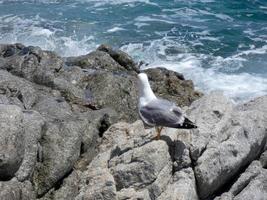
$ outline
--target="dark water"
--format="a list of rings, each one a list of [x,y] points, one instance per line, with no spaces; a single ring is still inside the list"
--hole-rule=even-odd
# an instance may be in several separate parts
[[[165,67],[182,73],[194,81],[198,89],[207,92],[214,90],[222,90],[231,98],[238,101],[247,100],[256,96],[267,94],[267,0],[178,0],[174,1],[166,0],[77,0],[73,1],[61,0],[37,0],[33,1],[13,0],[0,0],[0,43],[7,43],[21,42],[27,45],[36,45],[46,49],[53,50],[64,56],[78,55],[85,54],[94,49],[101,43],[106,43],[126,51],[137,60],[143,60],[148,63],[150,67]]]

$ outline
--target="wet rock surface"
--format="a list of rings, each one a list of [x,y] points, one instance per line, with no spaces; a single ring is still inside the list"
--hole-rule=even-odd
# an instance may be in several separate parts
[[[95,51],[83,56],[68,58],[61,58],[52,52],[44,51],[37,47],[27,47],[21,44],[0,45],[0,199],[9,200],[29,200],[33,199],[50,200],[111,200],[131,200],[200,199],[236,199],[240,200],[267,199],[266,150],[267,130],[267,96],[261,97],[241,105],[235,105],[220,93],[216,92],[205,96],[194,90],[192,81],[184,79],[183,75],[163,69],[146,69],[152,88],[158,96],[172,100],[181,106],[186,106],[185,110],[188,117],[199,126],[195,130],[182,130],[163,128],[160,140],[154,140],[156,133],[154,128],[145,128],[142,122],[138,120],[136,76],[140,69],[130,56],[121,51],[102,45]]]

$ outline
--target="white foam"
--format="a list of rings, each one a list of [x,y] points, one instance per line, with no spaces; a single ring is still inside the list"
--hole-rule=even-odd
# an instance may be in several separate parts
[[[137,16],[139,17],[135,18],[135,21],[142,22],[163,22],[169,24],[176,24],[175,22],[168,20],[163,19],[155,18],[148,16]]]
[[[126,29],[119,27],[114,27],[112,28],[107,30],[108,33],[112,33],[120,31],[124,31]]]
[[[157,4],[153,2],[150,2],[150,0],[78,0],[81,2],[90,2],[94,3],[94,6],[99,7],[99,6],[103,6],[107,4],[113,5],[126,4],[140,3],[144,3],[146,4],[153,5],[157,6]]]
[[[122,49],[134,57],[144,61],[150,65],[142,67],[147,68],[162,67],[184,74],[187,79],[192,79],[196,87],[196,88],[205,93],[208,93],[215,90],[219,90],[224,91],[225,95],[238,102],[242,101],[246,101],[255,97],[265,95],[267,94],[267,78],[259,75],[244,73],[237,73],[237,70],[243,67],[243,62],[247,60],[243,55],[258,53],[264,53],[267,47],[256,48],[225,58],[217,56],[190,53],[190,49],[186,49],[187,47],[172,41],[168,41],[168,38],[163,38],[160,40],[151,41],[150,45],[146,46],[140,43],[136,44],[129,44],[122,47]],[[186,52],[172,55],[168,55],[165,50],[172,46],[174,46],[181,49],[181,52]],[[204,66],[208,64],[208,67]]]
[[[196,86],[196,88],[206,93],[217,90],[223,91],[225,95],[238,102],[242,101],[246,101],[255,97],[265,95],[267,94],[267,79],[265,78],[255,76],[247,73],[233,74],[229,74],[221,73],[213,69],[214,68],[205,69],[200,66],[200,61],[193,57],[189,56],[180,62],[174,63],[164,63],[160,64],[156,63],[152,63],[145,68],[157,67],[161,67],[181,73],[188,79],[192,79]]]
[[[90,36],[85,36],[81,39],[77,37],[75,32],[70,37],[64,36],[60,36],[60,34],[63,30],[52,27],[54,26],[49,26],[52,28],[43,28],[41,23],[45,20],[41,18],[37,15],[32,19],[25,19],[21,17],[17,16],[9,15],[0,17],[0,21],[3,23],[0,26],[4,27],[9,30],[5,33],[3,32],[0,36],[0,43],[22,43],[25,45],[38,46],[42,48],[42,49],[55,51],[62,56],[76,56],[80,55],[85,54],[95,49],[96,45],[94,42],[94,37]],[[46,20],[46,24],[54,23],[52,22],[47,22]]]

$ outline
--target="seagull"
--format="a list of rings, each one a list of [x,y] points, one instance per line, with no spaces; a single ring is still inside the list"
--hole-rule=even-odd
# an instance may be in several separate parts
[[[138,76],[139,97],[138,104],[138,110],[140,117],[144,123],[148,125],[156,128],[157,134],[156,139],[160,139],[160,134],[163,127],[177,128],[186,129],[192,129],[198,127],[191,121],[185,117],[180,107],[176,106],[174,102],[169,101],[165,99],[157,98],[153,92],[150,86],[147,75],[144,73],[139,73]]]

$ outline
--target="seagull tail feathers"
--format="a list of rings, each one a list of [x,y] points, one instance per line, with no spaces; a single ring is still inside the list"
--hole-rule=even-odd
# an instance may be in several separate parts
[[[191,121],[187,118],[185,116],[185,119],[183,123],[183,124],[180,125],[176,128],[187,129],[193,129],[198,127]]]

